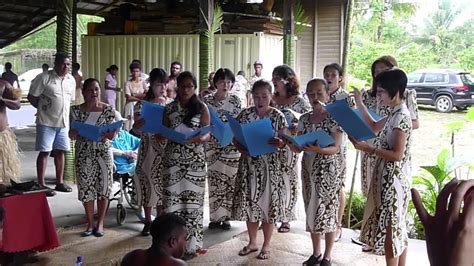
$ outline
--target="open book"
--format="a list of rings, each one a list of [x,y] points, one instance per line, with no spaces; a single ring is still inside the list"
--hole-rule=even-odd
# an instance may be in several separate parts
[[[211,134],[218,140],[219,144],[221,147],[225,147],[229,145],[232,141],[234,134],[233,134],[229,124],[221,120],[217,113],[214,109],[210,107],[209,109],[212,127],[211,130]]]
[[[80,136],[87,138],[88,140],[95,141],[100,141],[102,138],[103,133],[109,132],[111,131],[115,131],[121,128],[123,123],[123,121],[118,121],[108,125],[100,126],[92,125],[75,121],[72,121],[71,126],[71,128],[78,130]]]
[[[159,133],[160,129],[162,126],[163,117],[164,113],[165,107],[161,105],[155,104],[149,102],[143,101],[143,104],[140,116],[145,122],[144,126],[140,129],[141,132],[146,133],[155,133],[155,134]]]
[[[335,142],[333,138],[323,130],[316,130],[316,131],[301,135],[297,136],[292,136],[287,134],[283,134],[283,137],[288,140],[293,144],[300,149],[309,144],[315,144],[316,142],[320,145],[319,146],[323,148],[328,146],[334,143]]]

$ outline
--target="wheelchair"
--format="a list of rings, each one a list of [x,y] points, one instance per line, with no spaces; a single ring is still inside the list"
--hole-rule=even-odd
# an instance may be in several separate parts
[[[119,182],[119,190],[112,195],[114,196],[110,199],[109,203],[112,201],[117,201],[117,209],[116,220],[118,225],[123,225],[127,216],[127,208],[123,205],[124,201],[126,201],[129,207],[138,212],[140,208],[139,208],[137,196],[135,184],[133,177],[128,173],[121,174],[114,171],[113,178],[114,182]]]

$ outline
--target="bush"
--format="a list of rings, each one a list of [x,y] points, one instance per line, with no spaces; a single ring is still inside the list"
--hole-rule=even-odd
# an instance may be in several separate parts
[[[356,229],[360,228],[361,224],[361,222],[363,219],[364,211],[366,203],[366,197],[360,192],[358,192],[354,191],[352,199],[351,214],[351,218],[350,223],[352,228]],[[347,217],[347,215],[349,206],[349,193],[346,193],[346,200],[345,213]],[[346,216],[344,220],[343,222],[343,226],[347,226],[347,218]],[[355,228],[354,225],[358,225]]]

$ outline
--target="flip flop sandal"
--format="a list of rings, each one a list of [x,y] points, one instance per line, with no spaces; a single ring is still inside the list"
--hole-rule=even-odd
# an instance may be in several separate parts
[[[320,264],[322,260],[322,254],[319,254],[318,258],[313,255],[311,255],[309,259],[302,263],[304,264],[302,265],[313,266]]]
[[[246,256],[251,253],[258,251],[258,248],[254,249],[251,249],[246,246],[240,251],[239,251],[238,255],[241,256]]]
[[[72,188],[67,185],[63,183],[60,183],[55,186],[55,190],[61,192],[72,192]]]
[[[369,246],[365,244],[363,244],[362,247],[362,252],[371,252],[373,249]]]
[[[268,251],[261,251],[257,256],[256,258],[260,260],[265,260],[270,259],[270,252]]]
[[[290,224],[288,223],[282,223],[280,227],[278,228],[278,232],[281,233],[286,233],[290,232]]]

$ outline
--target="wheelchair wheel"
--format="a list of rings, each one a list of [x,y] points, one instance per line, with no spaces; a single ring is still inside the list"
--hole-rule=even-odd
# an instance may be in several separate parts
[[[135,184],[132,177],[128,176],[124,176],[122,181],[124,194],[125,199],[130,207],[135,210],[138,210],[139,208],[137,200],[137,194]]]
[[[125,221],[127,214],[126,209],[122,204],[118,204],[117,207],[117,214],[116,218],[118,225],[123,225]]]

